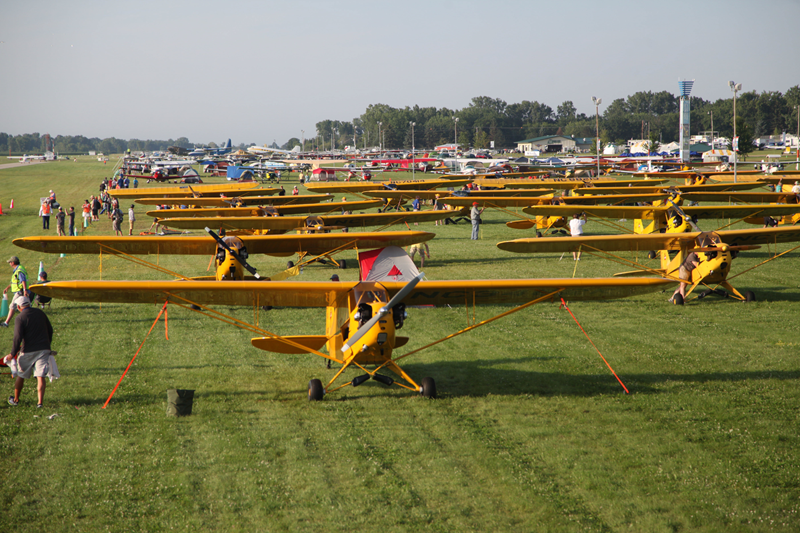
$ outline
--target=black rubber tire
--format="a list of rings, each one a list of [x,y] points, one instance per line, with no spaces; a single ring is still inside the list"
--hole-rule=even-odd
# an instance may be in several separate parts
[[[308,397],[309,401],[319,401],[323,399],[324,393],[323,387],[321,381],[318,379],[313,379],[309,381],[308,390]]]
[[[680,305],[680,306],[684,305],[684,298],[680,294],[676,294],[673,300],[673,303],[676,305]]]
[[[347,263],[345,259],[343,259],[337,262],[339,262],[339,268],[342,269],[347,269]]]
[[[751,302],[756,301],[756,299],[755,294],[751,291],[746,291],[744,295],[745,297],[745,302]]]
[[[437,395],[436,387],[434,379],[429,377],[424,377],[421,383],[421,389],[420,393],[423,397],[427,398],[431,398],[436,399]]]
[[[657,256],[656,252],[654,251],[649,251],[648,255],[648,259],[655,259]]]
[[[287,269],[293,268],[295,265],[293,261],[288,261],[287,264]]]

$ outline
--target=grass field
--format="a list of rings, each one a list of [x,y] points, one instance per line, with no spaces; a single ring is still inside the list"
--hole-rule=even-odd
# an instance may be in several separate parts
[[[733,280],[740,290],[754,290],[758,301],[749,304],[709,298],[678,307],[667,304],[668,292],[618,301],[570,303],[573,313],[631,392],[626,395],[568,313],[554,304],[537,305],[409,358],[404,368],[415,378],[435,377],[440,398],[432,401],[372,382],[340,391],[313,405],[305,399],[308,380],[333,376],[320,358],[266,353],[251,347],[249,333],[176,307],[169,312],[169,341],[162,323],[156,326],[107,409],[101,408],[159,312],[155,306],[54,302],[49,311],[62,378],[48,386],[44,410],[35,409],[35,387],[28,381],[19,407],[0,406],[0,467],[5,481],[0,499],[0,527],[15,531],[664,531],[800,531],[800,467],[798,463],[798,416],[800,412],[800,291],[798,251]],[[33,274],[42,260],[53,280],[101,278],[99,256],[34,254],[11,245],[12,238],[42,233],[37,200],[54,188],[62,205],[79,207],[113,166],[86,159],[0,170],[0,255],[18,255]],[[418,226],[437,233],[424,269],[429,280],[572,276],[576,265],[568,255],[523,256],[499,251],[495,243],[528,234],[505,227],[508,214],[486,211],[481,241],[470,241],[470,226]],[[412,350],[508,308],[493,306],[468,310],[461,308],[410,309],[405,331]],[[281,334],[318,334],[324,331],[323,310],[276,309],[259,313],[260,326]],[[167,279],[123,260],[103,256],[102,279]],[[167,388],[196,389],[193,416],[178,419],[165,417]],[[574,274],[580,277],[604,276],[630,268],[585,255]],[[159,265],[190,275],[205,275],[208,258],[159,257]],[[298,280],[357,279],[357,270],[307,266]],[[732,267],[737,273],[770,257],[775,247],[744,253]],[[284,268],[286,258],[256,257],[252,262],[264,274]],[[112,234],[110,222],[104,218],[86,234]],[[243,320],[253,321],[252,309],[222,309]],[[2,375],[0,393],[13,392],[9,375]],[[0,341],[9,350],[12,331],[2,329]],[[604,231],[590,224],[587,233]],[[139,229],[150,224],[142,215]]]

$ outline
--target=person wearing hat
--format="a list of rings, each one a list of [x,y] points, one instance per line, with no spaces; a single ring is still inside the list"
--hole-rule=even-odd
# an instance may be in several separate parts
[[[49,366],[53,333],[52,325],[44,312],[40,309],[31,308],[28,296],[16,296],[15,304],[21,310],[15,322],[13,343],[11,353],[4,358],[4,363],[8,365],[12,359],[16,359],[16,378],[14,388],[14,394],[7,399],[10,406],[18,406],[25,379],[36,376],[38,384],[38,408],[42,408],[46,384],[45,378],[50,370]]]
[[[792,189],[792,193],[796,194],[800,194],[800,182],[796,181],[795,181],[793,186]]]
[[[135,222],[134,205],[132,204],[129,209],[128,213],[129,221],[129,235],[133,235],[134,224]]]
[[[20,263],[18,256],[12,256],[7,262],[13,269],[10,285],[5,288],[3,295],[8,297],[9,288],[11,291],[11,297],[12,303],[10,307],[8,315],[5,322],[0,323],[0,327],[7,327],[16,310],[15,300],[16,296],[28,295],[27,271]]]
[[[333,274],[330,279],[330,281],[339,282],[340,280],[338,274]]]
[[[478,240],[479,230],[479,226],[481,222],[481,218],[480,216],[483,210],[484,209],[478,209],[478,202],[473,202],[472,207],[470,213],[470,218],[472,225],[472,233],[471,240]]]

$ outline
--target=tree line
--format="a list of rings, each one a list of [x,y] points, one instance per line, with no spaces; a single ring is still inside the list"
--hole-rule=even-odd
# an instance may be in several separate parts
[[[326,150],[355,146],[359,148],[381,146],[385,149],[430,149],[438,145],[456,142],[463,147],[489,148],[493,141],[495,148],[514,148],[517,141],[548,135],[562,134],[585,138],[595,138],[595,116],[578,113],[573,101],[566,101],[554,108],[532,100],[509,104],[500,99],[480,95],[472,99],[468,106],[459,110],[420,106],[396,108],[383,104],[370,104],[362,115],[348,122],[328,119],[316,123],[316,135],[309,139],[290,138],[281,148],[288,149],[303,144],[306,150]],[[623,144],[629,139],[656,139],[663,144],[678,140],[679,99],[667,91],[655,92],[647,91],[616,99],[600,109],[599,124],[601,142]],[[749,92],[737,96],[737,133],[741,137],[755,138],[785,132],[796,132],[800,107],[800,86],[793,86],[783,94],[779,91]],[[106,139],[59,135],[51,138],[53,148],[59,154],[77,154],[96,151],[108,154],[130,151],[165,151],[170,145],[190,149],[194,147],[185,136],[174,140]],[[733,97],[710,102],[699,97],[691,97],[691,135],[712,131],[712,123],[717,136],[731,138],[733,134]],[[42,153],[47,149],[46,136],[35,133],[16,135],[0,133],[0,154]],[[242,149],[251,145],[239,144]]]
[[[413,143],[416,148],[430,149],[437,145],[456,142],[463,147],[488,148],[493,140],[495,148],[513,148],[516,142],[531,138],[559,134],[588,138],[596,137],[595,116],[577,112],[573,101],[566,101],[554,108],[534,100],[510,104],[500,99],[481,96],[473,98],[468,106],[459,110],[419,106],[396,108],[383,104],[370,105],[363,114],[349,122],[324,120],[316,124],[316,137],[305,141],[317,149],[341,148],[355,143],[358,147],[382,145],[384,149],[410,149]],[[656,138],[664,144],[678,140],[679,98],[667,91],[655,92],[647,91],[616,99],[600,110],[599,122],[600,138],[605,143],[624,144],[627,140]],[[798,112],[800,108],[800,86],[793,86],[784,94],[778,91],[740,93],[737,98],[737,135],[742,129],[753,138],[785,132],[796,132]],[[691,96],[691,135],[713,131],[719,136],[731,138],[733,134],[733,98],[724,98],[714,102]],[[294,137],[283,146],[289,148],[301,142]]]

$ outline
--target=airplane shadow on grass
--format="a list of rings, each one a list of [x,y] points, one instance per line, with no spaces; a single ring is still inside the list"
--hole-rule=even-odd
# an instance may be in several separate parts
[[[496,360],[475,360],[477,361],[408,365],[403,368],[419,382],[422,376],[432,376],[436,380],[440,398],[503,396],[566,397],[586,398],[610,395],[625,395],[624,391],[611,373],[599,374],[572,374],[560,372],[541,372],[513,369],[501,369],[491,367],[503,362]],[[700,388],[707,384],[742,383],[772,380],[779,381],[800,381],[800,370],[762,370],[764,371],[630,374],[623,372],[617,372],[631,393],[652,395],[672,393],[664,385]],[[306,382],[301,380],[297,387],[273,389],[267,386],[262,390],[213,390],[209,391],[195,390],[196,401],[251,397],[256,401],[276,400],[281,401],[292,401],[306,396]],[[367,381],[356,390],[346,387],[326,397],[325,401],[348,401],[401,396],[416,397],[414,393],[384,386],[373,381]],[[159,403],[166,400],[165,390],[153,390],[151,395],[121,390],[112,399],[113,404],[148,404]],[[62,400],[70,405],[87,406],[104,404],[113,386],[110,382],[108,391],[97,391],[97,396],[81,395]],[[325,383],[333,374],[320,368],[319,372],[312,372]],[[348,372],[338,384],[344,384],[360,373]],[[121,373],[119,369],[105,369],[109,373]],[[510,363],[520,363],[511,359]]]

